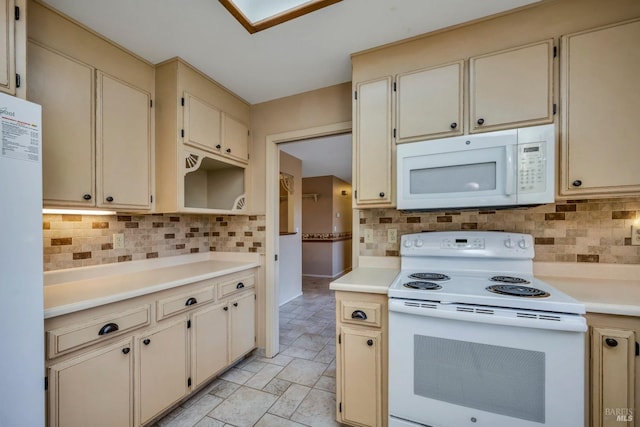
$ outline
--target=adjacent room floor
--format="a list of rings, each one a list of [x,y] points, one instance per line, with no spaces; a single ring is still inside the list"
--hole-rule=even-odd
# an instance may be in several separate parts
[[[304,278],[303,283],[303,295],[280,307],[280,353],[272,359],[250,356],[223,374],[212,383],[165,417],[157,422],[155,426],[186,427],[215,427],[232,426],[239,427],[340,426],[335,420],[335,306],[333,291],[329,290],[329,279]]]

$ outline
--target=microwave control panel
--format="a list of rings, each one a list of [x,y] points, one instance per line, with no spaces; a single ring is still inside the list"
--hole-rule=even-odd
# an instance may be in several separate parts
[[[546,144],[543,142],[533,142],[535,143],[518,144],[518,193],[533,193],[545,191],[546,187],[545,176],[546,178]]]

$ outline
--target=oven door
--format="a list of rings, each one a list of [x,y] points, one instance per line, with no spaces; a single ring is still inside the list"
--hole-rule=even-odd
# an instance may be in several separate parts
[[[487,307],[460,306],[391,299],[389,305],[389,426],[476,427],[538,427],[542,426],[584,427],[584,403],[585,399],[584,368],[585,324],[582,316],[573,316],[578,322],[563,324],[549,320],[525,319],[497,314],[486,314]],[[542,328],[539,322],[548,322],[553,329]]]
[[[516,130],[491,133],[490,139],[485,135],[464,136],[432,141],[426,141],[402,144],[397,147],[398,169],[397,184],[398,209],[430,209],[464,207],[514,205],[517,201],[517,135]]]

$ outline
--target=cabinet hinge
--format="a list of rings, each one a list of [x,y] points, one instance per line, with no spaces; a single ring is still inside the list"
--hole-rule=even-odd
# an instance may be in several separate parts
[[[48,390],[49,380],[48,382],[48,377],[45,376],[44,379],[44,390]]]
[[[553,49],[553,56],[554,58],[557,57],[557,53],[558,51],[557,46],[554,46]]]
[[[393,138],[396,138],[396,128],[394,128],[393,131]]]
[[[393,92],[396,92],[397,91],[396,82],[393,82]]]
[[[187,323],[187,329],[191,328],[191,320],[188,320]]]
[[[354,99],[357,100],[358,99],[357,96],[357,91],[354,91]]]
[[[640,356],[640,344],[639,342],[635,342],[635,354],[636,356]]]
[[[19,20],[20,20],[20,8],[19,6],[15,6],[14,11],[14,17],[16,21]]]
[[[354,197],[357,201],[357,190],[355,190],[354,193]]]
[[[153,100],[150,99],[150,108],[153,108]]]
[[[184,106],[185,104],[185,100],[183,96],[181,99],[181,106]]]
[[[153,203],[153,195],[150,195],[150,203]]]
[[[275,257],[275,261],[278,261],[278,256],[276,253]]]
[[[20,74],[16,74],[15,80],[16,88],[20,88],[21,86],[21,78]]]
[[[557,104],[554,103],[553,106],[553,115],[556,115],[557,111]]]
[[[188,388],[189,387],[192,385],[192,381],[190,377],[189,377],[187,381]]]
[[[338,337],[338,343],[341,344],[341,334],[339,334]]]
[[[339,406],[339,412],[342,412],[342,404],[340,401]]]
[[[185,134],[184,129],[181,129],[181,137],[184,138]]]

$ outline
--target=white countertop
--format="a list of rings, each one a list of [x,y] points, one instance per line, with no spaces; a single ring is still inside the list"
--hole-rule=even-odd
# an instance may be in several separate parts
[[[260,256],[256,254],[207,252],[206,253],[129,262],[48,272],[44,273],[44,315],[45,319],[172,288],[183,285],[246,270],[260,265]]]
[[[585,304],[587,312],[633,316],[640,316],[640,266],[635,265],[565,263],[534,263],[534,274],[542,280],[579,301]],[[330,283],[330,289],[342,291],[362,292],[386,294],[387,290],[400,270],[398,259],[385,260],[381,257],[367,257],[358,268]],[[384,267],[371,267],[377,264]]]

